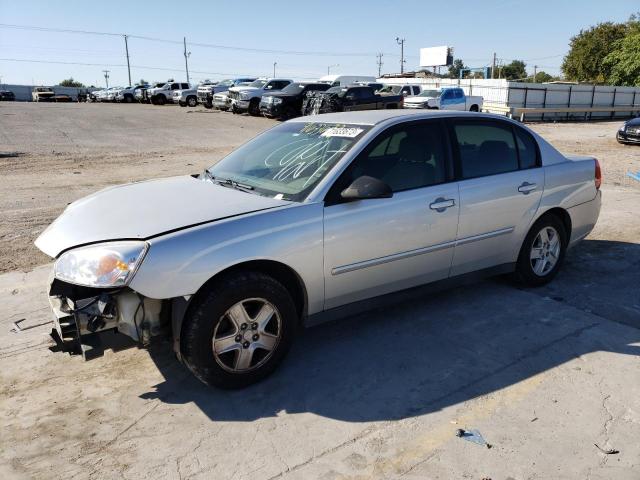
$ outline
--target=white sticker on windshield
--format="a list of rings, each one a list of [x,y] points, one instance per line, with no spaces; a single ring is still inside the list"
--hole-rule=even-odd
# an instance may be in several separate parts
[[[356,128],[350,127],[352,128],[340,127],[334,127],[328,129],[321,134],[322,137],[339,137],[354,138],[364,131],[364,130],[360,128]]]

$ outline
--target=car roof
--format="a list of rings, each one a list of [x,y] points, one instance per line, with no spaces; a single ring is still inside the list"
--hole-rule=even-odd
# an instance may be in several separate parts
[[[402,119],[411,120],[435,118],[449,117],[464,118],[486,118],[507,120],[504,116],[474,112],[466,112],[446,110],[422,110],[386,109],[384,110],[368,110],[349,112],[339,112],[299,117],[289,121],[294,122],[329,123],[341,123],[350,124],[369,125],[373,126],[394,119]]]

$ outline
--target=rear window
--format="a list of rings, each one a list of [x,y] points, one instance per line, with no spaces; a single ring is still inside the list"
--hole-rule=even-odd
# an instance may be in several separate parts
[[[458,123],[453,125],[459,153],[462,172],[462,177],[466,179],[509,172],[518,170],[518,158],[512,130],[510,126],[504,126],[494,123]]]

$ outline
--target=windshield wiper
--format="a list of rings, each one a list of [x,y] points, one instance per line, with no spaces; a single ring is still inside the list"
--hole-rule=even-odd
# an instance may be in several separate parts
[[[206,178],[217,184],[224,186],[230,187],[241,191],[250,192],[254,190],[253,186],[241,183],[231,179],[225,179],[213,176],[209,170],[205,169],[203,173]]]

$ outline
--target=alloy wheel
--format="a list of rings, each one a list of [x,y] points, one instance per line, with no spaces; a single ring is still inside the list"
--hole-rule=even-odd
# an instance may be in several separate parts
[[[543,277],[553,270],[559,260],[561,248],[560,236],[554,227],[550,226],[545,226],[537,235],[533,241],[530,253],[530,261],[533,272],[538,276]]]
[[[282,335],[282,323],[280,314],[275,306],[263,298],[249,298],[236,303],[228,309],[220,319],[214,331],[212,342],[212,347],[215,360],[224,369],[233,373],[245,372],[256,369],[265,363],[274,353]]]

